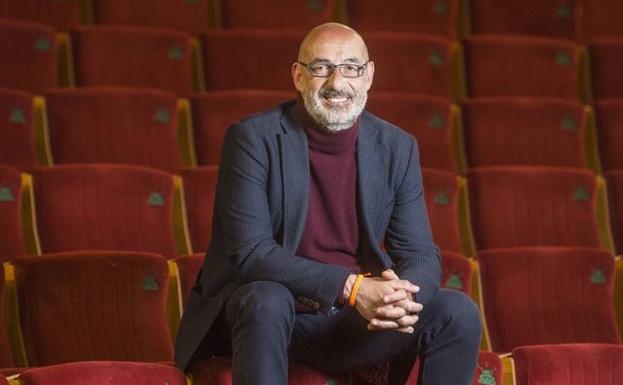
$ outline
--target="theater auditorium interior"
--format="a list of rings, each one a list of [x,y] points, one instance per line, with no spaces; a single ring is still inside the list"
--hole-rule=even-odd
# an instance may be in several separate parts
[[[473,385],[623,385],[623,260],[623,7],[621,0],[0,0],[0,256],[3,270],[0,276],[0,383],[31,385],[165,385],[231,385],[231,358],[219,357],[198,361],[187,374],[173,366],[175,333],[210,239],[219,157],[225,132],[233,122],[296,96],[290,73],[301,39],[310,28],[332,20],[349,25],[363,35],[377,69],[366,109],[417,137],[427,206],[435,242],[442,251],[442,286],[467,293],[478,304],[483,324],[481,350]],[[335,377],[295,363],[290,366],[289,385],[386,385],[387,364]],[[416,385],[417,363],[407,383]]]

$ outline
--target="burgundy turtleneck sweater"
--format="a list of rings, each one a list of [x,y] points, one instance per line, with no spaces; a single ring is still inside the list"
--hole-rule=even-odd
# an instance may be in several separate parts
[[[356,256],[359,243],[356,184],[357,180],[356,159],[356,141],[359,128],[359,120],[349,129],[333,133],[328,133],[320,130],[308,117],[303,117],[303,126],[307,134],[309,145],[310,189],[308,211],[304,231],[296,254],[324,263],[343,266],[356,273],[360,270]],[[341,302],[341,293],[338,293],[338,302]]]

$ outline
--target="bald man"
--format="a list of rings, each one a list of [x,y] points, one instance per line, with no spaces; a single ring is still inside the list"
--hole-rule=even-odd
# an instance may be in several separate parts
[[[439,288],[441,273],[439,251],[432,238],[426,209],[416,140],[404,131],[364,111],[375,68],[362,37],[347,26],[330,22],[316,27],[304,38],[291,72],[299,98],[233,124],[225,137],[219,171],[212,235],[204,266],[193,289],[180,326],[176,344],[176,364],[186,371],[203,358],[218,355],[232,355],[233,385],[287,385],[289,360],[329,373],[341,373],[391,362],[389,384],[404,384],[418,355],[422,360],[419,385],[470,385],[476,363],[481,329],[477,306],[463,293]]]

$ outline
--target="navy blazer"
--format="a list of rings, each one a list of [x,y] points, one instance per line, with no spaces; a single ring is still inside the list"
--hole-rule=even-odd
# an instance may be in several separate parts
[[[176,365],[184,371],[218,315],[225,301],[233,290],[243,283],[260,280],[274,281],[287,286],[298,300],[326,313],[332,308],[350,271],[343,267],[320,263],[295,254],[304,229],[308,205],[310,173],[307,137],[300,123],[297,101],[289,101],[265,112],[251,116],[233,125],[227,132],[223,146],[218,178],[211,240],[203,268],[191,293],[182,318],[176,342]],[[418,285],[417,301],[425,306],[439,288],[441,273],[439,250],[433,242],[424,197],[422,178],[416,141],[411,135],[367,112],[362,112],[357,142],[357,183],[358,205],[361,233],[358,259],[375,275],[390,267],[401,277]],[[384,240],[386,251],[380,249]]]

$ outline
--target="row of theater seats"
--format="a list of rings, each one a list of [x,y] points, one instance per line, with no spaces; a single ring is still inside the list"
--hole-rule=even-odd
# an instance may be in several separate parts
[[[228,127],[234,122],[295,97],[291,91],[238,90],[216,91],[192,95],[189,99],[178,98],[172,93],[148,89],[97,87],[86,87],[78,89],[53,89],[37,97],[25,92],[0,89],[0,162],[26,171],[40,165],[79,163],[120,163],[141,165],[175,173],[184,168],[218,164],[223,140]],[[621,127],[623,123],[623,98],[599,102],[594,109],[577,101],[546,98],[530,98],[508,97],[474,99],[457,104],[438,98],[406,93],[372,92],[367,105],[369,111],[397,125],[418,138],[422,166],[462,174],[473,167],[522,165],[588,168],[599,174],[623,168]]]
[[[261,2],[250,0],[18,0],[0,0],[0,17],[17,18],[42,22],[63,30],[67,30],[85,23],[121,24],[170,28],[197,35],[211,29],[294,29],[305,30],[327,21],[344,22],[361,31],[376,30],[425,33],[455,38],[472,34],[510,34],[548,36],[584,41],[607,36],[623,36],[623,29],[618,19],[623,9],[617,0],[419,0],[395,0],[388,2],[373,0],[274,0]]]
[[[57,86],[83,86],[116,85],[159,88],[182,95],[205,90],[238,89],[265,89],[292,90],[290,67],[295,60],[302,33],[297,31],[261,30],[240,30],[204,33],[197,39],[182,33],[169,30],[121,26],[88,26],[75,28],[68,34],[59,34],[52,28],[39,24],[3,19],[0,23],[0,41],[5,59],[0,61],[0,86],[37,92]],[[586,47],[573,42],[552,38],[492,35],[475,36],[463,42],[429,35],[404,33],[371,32],[363,34],[376,66],[374,91],[413,92],[460,100],[469,97],[501,96],[505,95],[562,97],[590,102],[593,94],[597,99],[623,96],[623,79],[619,71],[623,49],[623,39],[598,40]]]

